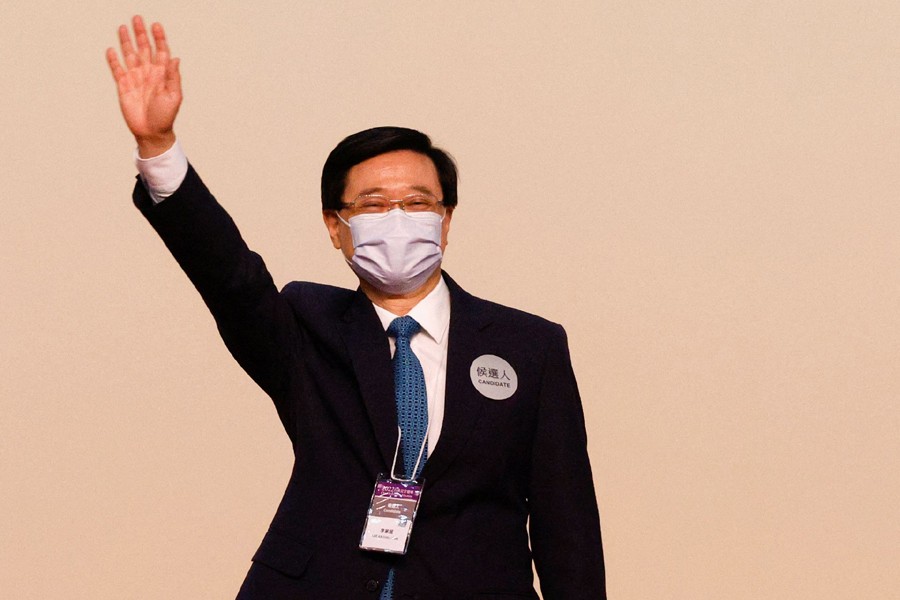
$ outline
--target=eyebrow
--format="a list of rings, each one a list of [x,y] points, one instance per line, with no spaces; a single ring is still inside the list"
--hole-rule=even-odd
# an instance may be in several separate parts
[[[381,187],[374,187],[370,188],[367,188],[361,191],[356,197],[362,196],[380,194],[380,195],[385,193],[385,188]],[[410,186],[410,189],[436,198],[437,196],[428,186],[420,186]]]

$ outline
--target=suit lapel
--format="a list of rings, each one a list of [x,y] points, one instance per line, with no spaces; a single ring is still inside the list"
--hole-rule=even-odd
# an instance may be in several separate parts
[[[470,383],[469,370],[473,360],[483,353],[484,347],[482,332],[491,322],[485,303],[462,290],[448,275],[443,273],[451,295],[451,316],[449,330],[444,416],[440,438],[434,452],[430,452],[422,474],[422,478],[436,478],[445,471],[470,439],[483,409],[484,399]],[[397,441],[397,419],[394,392],[393,372],[390,360],[390,348],[387,337],[370,301],[359,289],[341,321],[341,331],[384,465],[389,469],[392,462]]]
[[[341,323],[341,330],[382,459],[384,465],[390,468],[397,440],[397,420],[394,393],[393,373],[390,361],[390,346],[386,335],[370,301],[362,291],[358,290]]]
[[[422,475],[426,479],[439,477],[449,466],[471,437],[484,405],[483,399],[470,382],[469,370],[473,360],[479,356],[483,347],[481,333],[491,322],[483,303],[461,289],[445,272],[444,278],[450,290],[451,300],[451,316],[449,330],[444,416],[439,442],[425,465]]]

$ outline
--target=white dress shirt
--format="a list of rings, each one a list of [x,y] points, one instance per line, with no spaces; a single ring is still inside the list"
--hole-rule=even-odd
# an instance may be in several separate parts
[[[450,319],[450,299],[449,290],[442,277],[437,286],[408,313],[420,324],[421,330],[410,339],[410,347],[421,363],[425,380],[429,414],[428,437],[428,454],[431,455],[440,435],[444,412],[449,323]],[[154,203],[159,203],[173,194],[183,182],[188,170],[188,161],[180,144],[177,140],[172,147],[161,155],[149,158],[140,158],[136,150],[134,157],[139,174]],[[374,304],[373,306],[386,332],[391,322],[398,316]],[[395,350],[394,338],[389,338],[392,357]]]
[[[407,313],[420,324],[421,328],[410,340],[410,348],[421,363],[425,380],[429,414],[428,437],[428,454],[430,455],[438,440],[443,420],[446,380],[446,365],[448,345],[448,333],[450,317],[450,298],[449,291],[442,277],[435,288]],[[386,331],[393,320],[399,316],[392,313],[381,307],[373,305]],[[395,351],[395,340],[389,337],[392,357]]]
[[[155,157],[147,158],[141,158],[136,149],[134,153],[134,160],[140,176],[154,203],[158,203],[173,194],[185,179],[188,169],[188,161],[180,143],[176,140],[173,146],[164,153]]]

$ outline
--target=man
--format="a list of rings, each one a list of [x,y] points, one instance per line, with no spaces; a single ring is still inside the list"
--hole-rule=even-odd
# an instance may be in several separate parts
[[[134,44],[125,25],[119,31],[124,68],[112,48],[107,54],[125,121],[137,141],[140,182],[135,186],[134,201],[199,290],[233,356],[272,399],[293,446],[295,462],[288,488],[237,597],[243,599],[320,598],[533,598],[532,557],[545,599],[606,598],[602,547],[581,406],[562,328],[543,319],[471,297],[440,269],[456,199],[456,166],[420,132],[396,127],[375,128],[348,137],[332,151],[322,172],[323,218],[333,243],[360,279],[357,291],[295,281],[278,292],[261,258],[247,248],[232,220],[213,198],[176,143],[173,125],[182,97],[177,59],[171,58],[162,26],[152,25],[152,43],[140,17],[134,17]]]

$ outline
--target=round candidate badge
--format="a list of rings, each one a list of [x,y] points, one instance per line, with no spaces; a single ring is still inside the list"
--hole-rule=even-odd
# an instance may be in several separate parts
[[[505,400],[512,396],[517,389],[518,381],[516,372],[508,362],[496,355],[486,354],[475,359],[472,363],[470,369],[470,375],[473,386],[485,397],[496,400]]]

